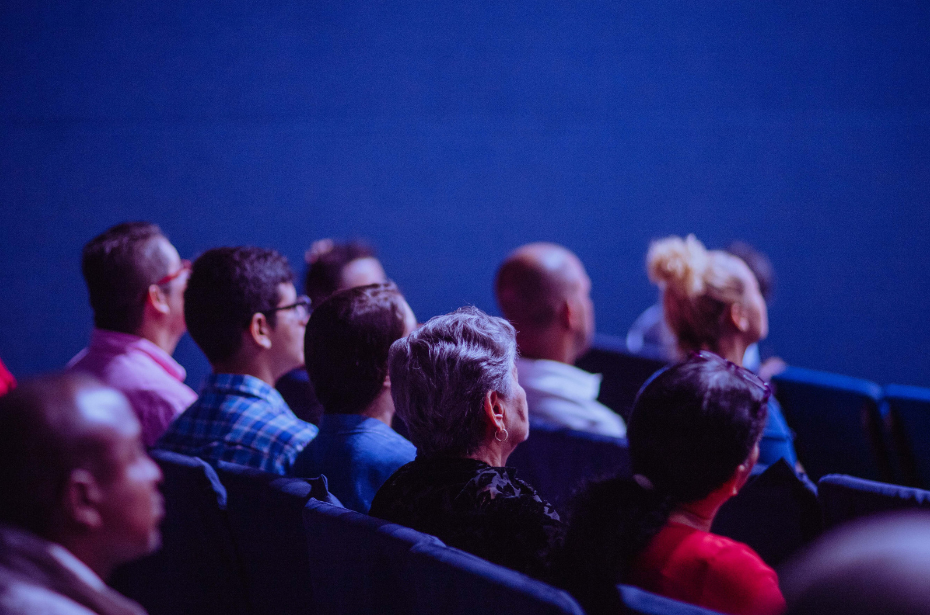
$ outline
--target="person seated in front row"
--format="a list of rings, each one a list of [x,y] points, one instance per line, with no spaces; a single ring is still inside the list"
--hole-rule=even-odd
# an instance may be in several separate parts
[[[491,317],[475,307],[465,307],[447,315],[435,317],[419,329],[392,344],[389,357],[389,374],[396,411],[408,427],[413,444],[417,447],[417,458],[394,473],[377,492],[369,514],[437,536],[448,545],[467,551],[493,562],[538,577],[546,576],[550,550],[560,542],[564,526],[554,508],[504,465],[515,448],[528,437],[529,424],[525,393],[517,380],[515,330],[505,319]]]
[[[625,423],[619,415],[596,400],[601,384],[601,376],[586,372],[574,366],[575,361],[588,349],[595,331],[593,303],[590,296],[591,282],[580,260],[563,246],[547,243],[533,243],[521,247],[510,254],[498,270],[495,283],[497,301],[504,315],[517,330],[517,339],[520,355],[517,364],[520,382],[526,391],[530,415],[533,419],[568,428],[615,437],[625,436]]]
[[[646,257],[649,278],[661,288],[666,321],[676,336],[680,352],[684,355],[692,351],[709,350],[741,367],[748,346],[765,338],[768,333],[768,319],[766,303],[760,291],[757,279],[745,262],[729,253],[717,250],[709,251],[692,235],[685,239],[670,237],[653,242]],[[760,446],[760,465],[767,466],[783,458],[792,466],[797,466],[797,457],[793,444],[793,437],[776,400],[772,397],[769,401],[768,421]]]
[[[759,455],[759,442],[766,421],[769,387],[755,375],[709,352],[700,352],[661,372],[640,391],[630,417],[628,435],[632,476],[608,479],[591,484],[573,500],[567,535],[556,566],[560,583],[575,594],[588,613],[601,613],[620,608],[615,584],[630,584],[661,595],[732,615],[768,615],[782,612],[785,605],[775,572],[748,546],[709,532],[718,509],[744,485]]]
[[[162,478],[160,469],[148,456],[142,441],[142,428],[125,396],[86,373],[73,373],[28,379],[21,387],[0,399],[0,613],[7,615],[145,615],[142,607],[108,587],[104,581],[115,567],[151,552],[160,545],[159,525],[164,511],[158,485]]]
[[[317,395],[325,409],[318,435],[297,458],[293,472],[296,476],[326,476],[330,490],[345,507],[367,514],[374,494],[396,470],[416,457],[416,447],[389,427],[395,412],[388,372],[388,353],[394,341],[411,333],[416,328],[416,320],[410,307],[393,284],[376,284],[349,289],[334,294],[314,309],[308,322],[305,337],[306,368]]]
[[[185,295],[185,315],[190,335],[210,361],[213,371],[206,379],[199,398],[175,420],[156,444],[157,448],[214,461],[227,461],[282,475],[289,473],[297,456],[318,433],[316,427],[297,418],[274,388],[274,383],[282,374],[304,364],[303,339],[310,301],[296,296],[291,270],[285,258],[273,250],[250,247],[225,247],[208,250],[194,262]]]
[[[365,285],[384,283],[388,281],[384,270],[373,249],[363,242],[353,241],[342,243],[326,238],[314,242],[305,257],[307,268],[304,283],[304,292],[310,297],[311,309],[315,309],[327,298],[338,291]],[[276,387],[297,416],[318,426],[324,411],[305,370],[300,368],[286,373],[276,382]]]

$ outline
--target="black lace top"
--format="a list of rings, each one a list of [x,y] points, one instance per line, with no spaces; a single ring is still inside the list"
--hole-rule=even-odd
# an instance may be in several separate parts
[[[514,468],[490,466],[482,461],[463,458],[447,458],[425,459],[419,458],[396,471],[379,490],[372,503],[370,514],[438,537],[448,545],[467,551],[493,562],[539,578],[545,578],[551,550],[561,542],[565,526],[552,506],[540,498],[532,487],[516,477]]]

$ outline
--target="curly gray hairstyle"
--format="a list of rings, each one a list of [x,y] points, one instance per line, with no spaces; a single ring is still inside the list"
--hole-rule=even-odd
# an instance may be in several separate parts
[[[487,420],[483,407],[485,396],[492,390],[508,398],[512,395],[511,375],[517,354],[514,327],[504,319],[490,316],[475,307],[463,307],[452,313],[432,318],[420,329],[394,342],[390,349],[389,366],[392,395],[398,415],[407,425],[411,440],[422,456],[467,456],[477,450],[486,438]]]

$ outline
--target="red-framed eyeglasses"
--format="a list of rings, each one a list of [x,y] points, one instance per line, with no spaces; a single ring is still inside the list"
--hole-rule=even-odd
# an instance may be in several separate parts
[[[166,285],[186,272],[190,272],[192,266],[191,261],[182,258],[179,268],[174,272],[166,275],[154,283],[159,286]]]

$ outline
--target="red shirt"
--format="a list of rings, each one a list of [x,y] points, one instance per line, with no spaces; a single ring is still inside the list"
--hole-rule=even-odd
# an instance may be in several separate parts
[[[732,615],[773,615],[785,611],[785,602],[780,590],[776,573],[748,546],[721,536],[699,530],[677,523],[668,523],[655,537],[634,562],[631,578],[632,584],[654,593]]]
[[[3,395],[10,391],[16,387],[16,380],[3,364],[0,360],[0,395]]]

